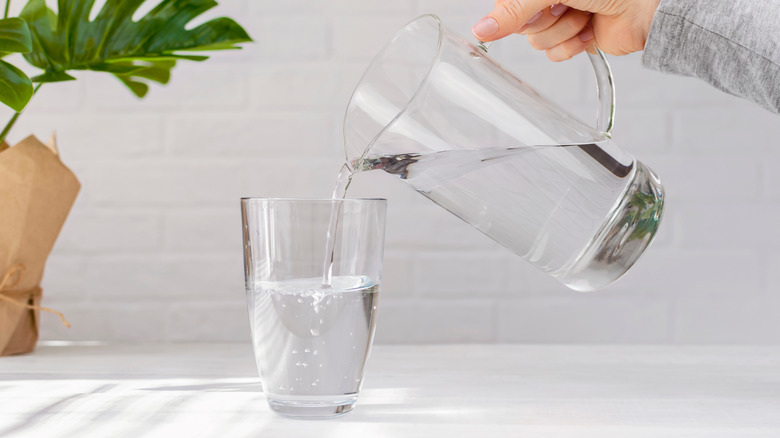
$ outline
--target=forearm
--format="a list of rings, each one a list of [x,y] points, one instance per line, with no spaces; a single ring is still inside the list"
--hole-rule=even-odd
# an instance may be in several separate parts
[[[697,77],[724,91],[753,101],[776,113],[780,113],[780,0],[662,0],[656,13],[644,51],[643,64],[647,67],[665,72]]]

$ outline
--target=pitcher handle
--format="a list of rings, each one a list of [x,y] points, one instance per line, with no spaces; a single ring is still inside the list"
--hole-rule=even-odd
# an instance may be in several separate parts
[[[596,129],[608,138],[611,138],[611,132],[614,126],[615,110],[616,106],[613,73],[605,55],[598,47],[594,46],[594,53],[587,52],[596,75],[596,80],[598,101]],[[477,46],[486,53],[492,42],[479,41]]]
[[[596,74],[596,79],[598,99],[598,105],[596,127],[599,131],[607,137],[611,139],[611,132],[614,126],[615,110],[616,106],[613,73],[605,55],[598,47],[594,47],[595,53],[587,52]]]

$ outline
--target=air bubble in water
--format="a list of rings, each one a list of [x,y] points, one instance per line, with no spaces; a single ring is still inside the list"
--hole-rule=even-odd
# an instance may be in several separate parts
[[[320,333],[318,329],[311,329],[310,331],[313,336],[318,336]]]
[[[304,352],[308,353],[312,351],[311,350],[310,348],[306,348],[305,347]]]

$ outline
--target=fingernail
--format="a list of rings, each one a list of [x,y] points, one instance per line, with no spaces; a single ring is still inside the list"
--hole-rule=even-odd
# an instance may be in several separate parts
[[[472,31],[474,35],[480,38],[487,38],[491,36],[497,32],[498,28],[498,23],[494,18],[490,17],[486,17],[481,20],[473,26]]]
[[[592,29],[590,28],[586,28],[588,29],[583,30],[579,35],[580,40],[584,42],[590,41],[594,37],[594,33]]]
[[[526,24],[527,25],[532,23],[539,19],[539,18],[544,14],[540,11],[531,18]]]
[[[568,6],[559,3],[554,5],[550,8],[551,15],[557,17],[561,15],[568,9]]]

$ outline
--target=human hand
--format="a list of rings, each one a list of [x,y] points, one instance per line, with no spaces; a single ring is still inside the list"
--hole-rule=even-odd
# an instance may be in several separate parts
[[[545,50],[548,57],[554,61],[566,60],[596,45],[608,54],[621,55],[643,50],[655,12],[661,0],[496,0],[494,10],[473,27],[474,36],[481,41],[493,41],[514,33],[526,34],[532,47],[539,50]]]

